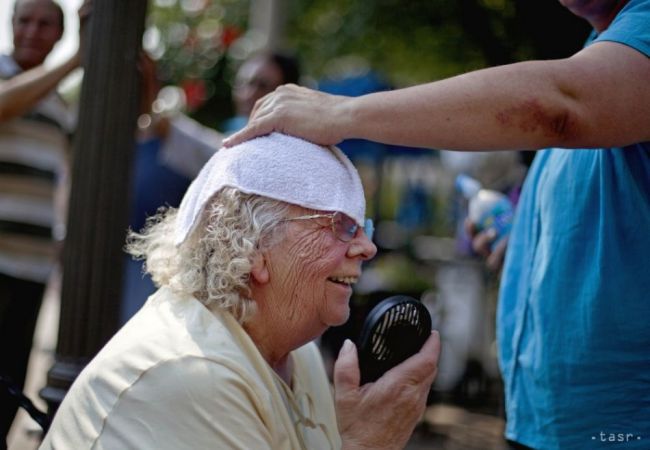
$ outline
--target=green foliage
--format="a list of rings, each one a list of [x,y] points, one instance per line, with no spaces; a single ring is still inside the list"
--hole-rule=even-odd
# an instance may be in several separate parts
[[[384,74],[398,87],[444,78],[473,69],[537,57],[563,57],[578,49],[586,34],[585,23],[574,17],[555,1],[539,0],[362,0],[285,0],[287,7],[287,43],[296,49],[303,59],[306,70],[312,77],[335,76],[370,67]],[[549,33],[548,25],[553,23],[553,32]]]
[[[300,56],[304,74],[313,79],[355,74],[372,68],[398,87],[435,80],[483,67],[536,57],[550,58],[564,56],[578,49],[586,33],[585,25],[553,0],[285,0],[279,3],[284,19],[284,45]],[[158,60],[161,77],[165,83],[181,85],[187,80],[205,80],[205,96],[209,104],[196,114],[205,114],[205,108],[215,109],[218,116],[225,116],[230,108],[229,94],[234,65],[246,56],[244,39],[235,39],[246,32],[251,0],[151,0],[148,30],[144,38]],[[549,24],[554,24],[550,33]]]
[[[159,74],[162,80],[171,84],[181,84],[184,80],[197,78],[210,79],[216,70],[219,61],[225,56],[229,43],[229,33],[239,33],[245,29],[248,9],[244,2],[235,0],[151,0],[150,4],[147,28],[144,39],[146,47],[158,61]]]
[[[193,117],[205,124],[214,128],[223,120],[232,114],[229,53],[232,45],[246,29],[249,9],[247,2],[236,0],[150,0],[149,12],[144,40],[144,46],[157,61],[158,76],[163,85],[175,85],[183,88],[187,98],[187,108]]]
[[[385,74],[398,86],[430,81],[485,66],[491,62],[483,47],[466,28],[472,25],[466,14],[479,12],[486,17],[487,22],[483,28],[490,31],[495,42],[513,42],[511,24],[513,16],[512,0],[469,1],[465,0],[451,2],[440,0],[419,1],[375,0],[356,1],[348,0],[287,0],[289,5],[289,19],[287,29],[288,41],[298,49],[311,73],[316,76],[333,75],[355,69],[347,61],[364,61],[369,66]],[[341,65],[337,63],[343,56],[348,56]]]
[[[362,2],[346,0],[288,0],[290,13],[287,28],[287,40],[297,49],[310,73],[315,77],[328,76],[335,77],[343,73],[359,69],[366,65],[387,75],[395,84],[404,85],[443,77],[484,64],[479,51],[463,34],[459,28],[446,19],[454,8],[454,2],[436,1],[421,1],[400,2],[393,0],[367,0]]]

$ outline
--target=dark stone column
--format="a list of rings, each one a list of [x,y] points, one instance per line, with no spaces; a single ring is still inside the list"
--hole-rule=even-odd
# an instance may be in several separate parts
[[[60,323],[55,363],[48,373],[47,385],[40,393],[48,404],[48,414],[53,416],[69,387],[81,370],[114,333],[117,329],[121,291],[123,248],[128,217],[131,164],[138,107],[139,86],[136,64],[140,49],[147,4],[146,0],[103,0],[93,2],[93,10],[86,32],[84,59],[85,74],[82,86],[78,128],[74,140],[72,187],[69,209],[68,229],[63,256],[63,273]]]

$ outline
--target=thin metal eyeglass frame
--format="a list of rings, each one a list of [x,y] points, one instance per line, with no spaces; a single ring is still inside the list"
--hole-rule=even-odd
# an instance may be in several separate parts
[[[326,214],[318,214],[301,216],[282,220],[281,222],[300,220],[306,220],[322,218],[330,218],[330,227],[335,237],[343,242],[351,242],[360,226],[350,218],[354,222],[355,226],[353,234],[347,239],[343,239],[337,234],[335,226],[335,215],[343,215],[343,213],[337,212]],[[372,239],[374,232],[374,224],[372,219],[366,218],[364,224],[363,229],[368,239],[372,241]]]

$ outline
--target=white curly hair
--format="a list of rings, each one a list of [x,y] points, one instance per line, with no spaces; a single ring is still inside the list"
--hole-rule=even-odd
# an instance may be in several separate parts
[[[136,258],[145,260],[145,269],[158,287],[165,286],[182,295],[192,295],[207,305],[214,305],[229,311],[240,323],[244,323],[255,312],[255,303],[250,297],[249,285],[252,260],[256,253],[277,243],[283,232],[280,225],[287,216],[292,205],[257,195],[245,194],[234,188],[224,188],[213,197],[205,209],[200,224],[189,238],[179,246],[174,245],[174,236],[177,208],[163,208],[150,218],[141,232],[129,231],[125,250]]]

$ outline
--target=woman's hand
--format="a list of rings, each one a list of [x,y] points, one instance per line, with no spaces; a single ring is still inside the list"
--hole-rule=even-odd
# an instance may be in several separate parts
[[[488,269],[493,272],[498,273],[502,268],[508,243],[509,236],[504,237],[492,248],[494,240],[496,239],[496,232],[493,228],[478,232],[473,224],[467,219],[464,225],[468,235],[472,240],[472,248],[475,253],[481,256],[485,259],[485,263]]]
[[[360,373],[356,348],[350,340],[346,341],[334,366],[335,399],[338,423],[344,450],[358,450],[362,449],[389,450],[404,448],[425,409],[428,392],[437,372],[437,366],[440,349],[439,333],[435,330],[418,353],[387,372],[377,381],[360,386]]]
[[[347,105],[350,97],[336,96],[291,84],[278,87],[275,91],[268,94],[257,101],[251,115],[248,125],[242,130],[234,134],[224,141],[225,147],[230,147],[255,137],[268,134],[275,131],[305,139],[321,145],[336,145],[346,137],[344,130],[346,125],[352,121],[346,116],[349,112]]]

